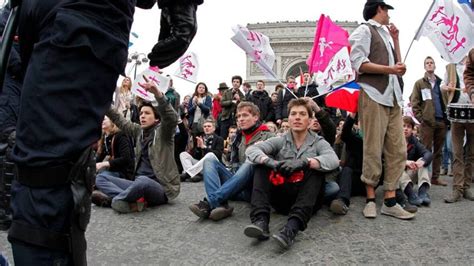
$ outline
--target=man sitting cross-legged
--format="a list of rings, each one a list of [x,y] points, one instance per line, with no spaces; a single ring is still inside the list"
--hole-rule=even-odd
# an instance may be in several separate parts
[[[222,138],[215,133],[216,128],[215,126],[215,122],[213,119],[207,118],[203,124],[203,128],[204,134],[200,136],[196,136],[196,145],[192,150],[193,155],[187,152],[180,153],[180,160],[183,167],[183,172],[181,175],[181,181],[184,181],[189,178],[193,182],[198,182],[202,180],[201,172],[203,168],[203,164],[206,158],[213,157],[217,157],[221,161],[223,150],[224,142]]]
[[[136,154],[134,181],[127,180],[111,175],[99,175],[96,180],[97,188],[112,198],[112,207],[116,212],[125,213],[143,210],[145,205],[152,206],[161,205],[178,196],[180,189],[180,178],[174,157],[174,137],[178,119],[176,113],[161,91],[160,92],[152,81],[144,83],[143,87],[153,93],[158,104],[157,108],[153,107],[151,103],[145,102],[140,106],[140,125],[127,121],[122,115],[111,109],[106,114],[124,133],[136,139],[135,156]]]
[[[261,240],[269,239],[269,229],[270,211],[273,206],[277,212],[289,215],[287,224],[277,233],[272,236],[284,249],[292,245],[295,237],[299,231],[305,230],[310,219],[313,214],[321,204],[324,180],[324,173],[336,169],[339,165],[339,159],[327,141],[308,129],[312,122],[314,115],[307,99],[293,99],[288,105],[290,129],[286,134],[257,144],[249,148],[246,152],[249,160],[256,164],[251,202],[252,208],[250,215],[252,224],[245,228],[244,235]]]
[[[231,157],[232,171],[229,171],[224,164],[219,161],[217,157],[211,155],[204,160],[203,175],[206,193],[206,198],[198,203],[190,205],[189,208],[193,213],[202,218],[209,218],[216,221],[230,216],[233,212],[233,208],[228,206],[227,202],[229,199],[246,201],[250,201],[251,190],[253,177],[254,167],[251,163],[245,161],[245,152],[248,147],[260,141],[262,141],[274,136],[268,129],[267,126],[259,122],[259,110],[257,106],[250,102],[241,102],[237,107],[237,123],[240,129],[232,145],[232,152]]]
[[[428,167],[431,163],[433,159],[433,154],[412,134],[415,123],[412,117],[406,116],[403,119],[404,134],[407,142],[407,155],[406,168],[399,181],[400,183],[400,187],[404,192],[408,198],[408,202],[413,205],[419,206],[422,205],[429,206],[431,202],[428,192],[431,186]],[[416,179],[419,187],[418,189],[418,193],[414,191],[412,179]]]

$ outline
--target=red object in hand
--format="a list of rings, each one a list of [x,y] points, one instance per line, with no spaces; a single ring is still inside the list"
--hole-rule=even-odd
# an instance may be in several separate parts
[[[302,171],[298,171],[293,173],[290,177],[286,178],[279,173],[274,171],[271,171],[269,175],[269,179],[271,183],[275,186],[282,185],[285,183],[294,183],[301,182],[304,178],[304,172]]]

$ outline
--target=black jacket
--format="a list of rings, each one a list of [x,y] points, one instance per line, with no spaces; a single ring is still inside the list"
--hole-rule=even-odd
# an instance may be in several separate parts
[[[109,161],[110,166],[108,170],[114,172],[118,172],[122,178],[125,178],[130,180],[134,180],[134,157],[133,146],[129,137],[122,133],[119,132],[109,138],[109,141],[104,141],[102,149],[102,153],[97,155],[96,162],[102,162],[106,156],[111,156],[111,159]]]
[[[203,3],[203,0],[158,0],[158,7],[160,8],[167,7],[173,4],[192,4],[199,5]]]
[[[291,93],[288,88],[284,88],[279,91],[275,109],[275,120],[284,119],[284,118],[288,118],[288,104],[291,100],[296,98],[293,94],[294,93],[296,94],[298,93],[293,90],[292,89],[293,93],[292,93]]]
[[[409,160],[416,161],[421,158],[423,158],[424,163],[424,167],[426,167],[431,163],[433,158],[433,154],[415,137],[412,134],[407,140],[407,159]]]
[[[199,160],[200,159],[204,157],[207,153],[211,152],[215,154],[217,158],[221,161],[222,155],[224,148],[224,142],[222,138],[216,134],[213,134],[212,144],[209,146],[206,142],[205,144],[206,148],[202,149],[203,148],[195,147],[194,150],[194,158]]]
[[[247,100],[257,105],[260,111],[260,120],[263,121],[272,121],[273,117],[273,112],[272,101],[270,97],[267,92],[268,91],[260,91],[254,90],[248,95]]]
[[[322,109],[317,113],[316,112],[315,116],[319,123],[321,128],[321,132],[319,132],[320,137],[321,136],[332,146],[334,145],[336,132],[336,127],[334,123],[331,119],[328,113]]]
[[[342,129],[341,136],[342,141],[344,141],[346,145],[346,151],[347,157],[346,161],[345,166],[351,168],[355,171],[362,171],[363,151],[363,140],[361,136],[352,130],[355,120],[351,117],[347,115],[344,125]]]
[[[317,89],[318,88],[317,84],[314,83],[308,84],[308,86],[306,90],[306,85],[300,86],[298,89],[297,93],[298,97],[304,97],[305,95],[305,89],[306,91],[306,97],[313,97],[319,95],[319,93]],[[324,99],[326,97],[322,96],[320,97],[312,99],[321,107],[325,106]]]

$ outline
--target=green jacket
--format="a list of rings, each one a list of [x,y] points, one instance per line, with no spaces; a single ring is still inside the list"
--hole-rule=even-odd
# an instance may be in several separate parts
[[[432,86],[430,82],[429,82],[427,74],[425,72],[425,76],[417,81],[414,86],[412,93],[410,97],[410,101],[412,105],[412,109],[414,114],[416,118],[420,123],[424,123],[429,126],[434,126],[436,122],[435,117],[435,107],[432,99],[423,100],[422,93],[422,89],[430,89],[431,97],[433,99]],[[442,107],[444,111],[448,102],[448,92],[440,89],[442,101]],[[440,88],[441,79],[436,75],[436,82]]]
[[[233,88],[231,88],[226,90],[223,94],[221,101],[222,111],[221,116],[221,120],[226,120],[230,118],[235,115],[237,105],[238,104],[233,102],[234,99]],[[240,96],[240,101],[244,101],[245,97],[243,93],[239,90],[238,89],[239,98]]]
[[[178,119],[175,111],[165,97],[160,98],[156,98],[158,105],[157,110],[161,118],[161,122],[154,130],[154,138],[148,150],[150,161],[157,181],[164,187],[168,199],[173,199],[177,197],[180,191],[180,180],[179,175],[174,157],[174,138]],[[141,140],[143,132],[140,125],[127,121],[124,117],[114,110],[109,109],[106,114],[111,120],[115,124],[126,134],[136,139],[135,156],[136,154],[135,167],[135,172],[141,156]]]

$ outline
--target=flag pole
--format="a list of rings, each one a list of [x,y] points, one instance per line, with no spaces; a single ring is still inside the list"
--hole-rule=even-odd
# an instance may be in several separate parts
[[[403,62],[404,64],[410,51],[412,46],[415,39],[419,39],[420,36],[419,35],[422,27],[432,8],[435,3],[436,0],[433,0],[433,1],[424,17],[417,31],[410,44],[405,56],[403,60]]]

